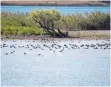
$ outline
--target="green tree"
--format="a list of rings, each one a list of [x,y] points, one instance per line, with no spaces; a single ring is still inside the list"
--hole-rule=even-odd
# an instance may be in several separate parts
[[[55,37],[59,36],[60,37],[64,36],[65,34],[58,29],[58,33],[55,28],[55,23],[60,20],[61,16],[59,12],[53,9],[50,10],[37,10],[32,12],[31,15],[32,19],[36,21],[36,22],[40,24],[40,25],[44,30],[44,31],[49,33],[51,36]]]

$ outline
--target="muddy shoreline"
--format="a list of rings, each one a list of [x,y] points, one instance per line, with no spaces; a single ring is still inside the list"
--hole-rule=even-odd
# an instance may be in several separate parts
[[[44,35],[41,36],[37,35],[35,36],[15,36],[17,37],[13,36],[7,36],[9,37],[5,36],[1,36],[1,40],[9,40],[13,39],[24,40],[33,40],[46,39],[73,39],[78,40],[76,39],[81,40],[109,40],[111,38],[107,37],[96,37],[98,36],[90,37],[72,37],[62,38],[58,38]]]
[[[102,31],[98,30],[100,31],[94,30],[90,31],[92,30],[87,31],[89,30],[85,31],[69,31],[69,37],[65,38],[66,39],[83,39],[96,40],[96,39],[101,40],[110,39],[110,31],[108,30],[100,30]],[[13,35],[7,36],[1,35],[1,39],[20,39],[25,40],[23,39],[32,40],[36,40],[44,38],[48,38],[49,40],[51,38],[56,39],[54,37],[50,37],[52,36],[45,34],[47,35],[24,35],[26,36],[19,35],[21,36],[17,35],[18,36]],[[59,39],[65,39],[63,38],[56,38]]]

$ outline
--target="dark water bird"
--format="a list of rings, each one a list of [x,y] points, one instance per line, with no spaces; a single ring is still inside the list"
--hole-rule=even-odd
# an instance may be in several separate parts
[[[106,40],[109,41],[110,41],[110,39]]]
[[[7,55],[8,55],[8,53],[4,53]]]
[[[49,48],[49,50],[54,50],[51,48]]]
[[[41,54],[38,54],[39,57]]]
[[[3,43],[3,47],[8,47],[8,45],[4,44]]]
[[[55,49],[58,49],[56,46]]]
[[[24,46],[21,47],[24,48]]]
[[[20,46],[18,46],[18,48],[23,48]]]
[[[25,55],[28,53],[24,52],[24,56]]]
[[[58,45],[56,45],[60,48],[59,49],[63,46]]]
[[[11,44],[10,48],[16,48],[16,46],[12,45]]]
[[[62,49],[58,52],[62,52],[64,50],[64,46],[63,49]]]
[[[29,47],[28,43],[25,48],[29,48]]]
[[[69,48],[68,47],[65,43],[64,46],[65,48]]]
[[[88,47],[87,47],[83,49],[88,49]]]
[[[72,47],[70,48],[74,49],[76,48]]]
[[[53,48],[55,44],[52,44],[51,47]]]
[[[91,46],[89,44],[85,44],[86,48],[87,47]]]
[[[94,47],[97,45],[92,44],[89,46]]]
[[[84,47],[83,43],[80,47]]]
[[[1,44],[0,47],[1,48],[3,48]]]
[[[12,54],[16,51],[11,51],[13,52],[9,52]]]
[[[44,50],[42,47],[41,50]]]
[[[46,44],[43,44],[43,46],[46,46]]]
[[[94,47],[94,49],[98,49],[98,47]]]
[[[105,49],[107,48],[102,48]]]

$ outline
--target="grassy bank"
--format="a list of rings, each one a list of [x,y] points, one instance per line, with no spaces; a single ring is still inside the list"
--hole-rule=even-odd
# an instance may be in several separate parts
[[[110,30],[110,17],[109,13],[95,12],[90,13],[78,14],[79,13],[68,15],[61,15],[60,20],[56,21],[54,24],[54,29],[61,29],[61,31],[66,32],[64,31],[69,31],[69,33],[70,37],[85,38],[110,38],[110,37],[109,33],[102,33],[101,35],[101,30],[105,32],[106,32],[105,30]],[[31,15],[28,13],[13,13],[5,12],[1,12],[1,33],[2,37],[8,37],[8,38],[13,36],[14,37],[22,37],[26,36],[27,37],[39,35],[44,35],[46,33],[42,27],[40,27],[39,23],[38,23],[32,19]],[[96,30],[94,31],[88,31],[90,30]],[[50,28],[50,23],[49,26]],[[106,31],[108,32],[110,31]]]

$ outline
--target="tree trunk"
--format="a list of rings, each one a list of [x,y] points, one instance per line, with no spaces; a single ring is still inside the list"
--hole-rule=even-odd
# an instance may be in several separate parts
[[[54,28],[54,24],[55,23],[51,22],[52,26],[50,29],[50,25],[48,21],[47,24],[44,20],[44,24],[39,21],[38,22],[43,29],[48,33],[50,34],[48,35],[51,35],[53,37],[65,37],[69,36],[64,33],[63,33],[59,28],[57,33]]]

